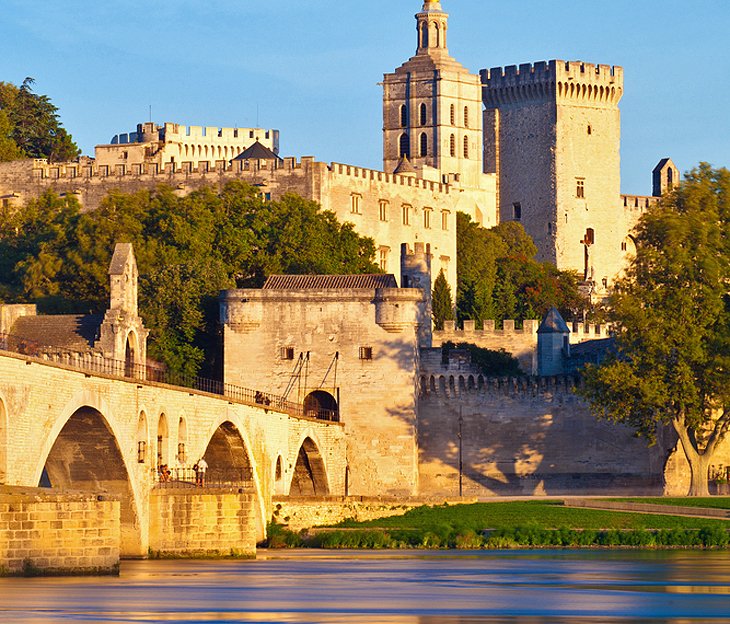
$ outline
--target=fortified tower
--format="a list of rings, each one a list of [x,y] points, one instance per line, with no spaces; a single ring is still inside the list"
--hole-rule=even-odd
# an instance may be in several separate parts
[[[618,105],[623,93],[623,71],[621,67],[553,60],[482,71],[484,112],[485,170],[498,176],[498,209],[501,220],[519,220],[537,244],[539,260],[552,262],[560,269],[577,270],[593,290],[601,292],[621,269],[621,247],[627,228],[618,206],[620,195],[620,113]]]
[[[458,182],[461,186],[475,188],[482,186],[482,130],[480,86],[479,77],[471,73],[449,55],[447,44],[448,17],[438,0],[426,0],[421,11],[416,15],[418,44],[416,54],[394,72],[384,76],[383,118],[384,122],[384,171],[393,173],[402,157],[407,157],[423,177],[428,177],[423,168],[435,168],[442,177],[437,181]]]

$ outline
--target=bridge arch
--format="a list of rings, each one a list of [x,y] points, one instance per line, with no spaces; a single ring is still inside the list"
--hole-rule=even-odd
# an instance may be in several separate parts
[[[316,443],[313,435],[309,434],[302,439],[299,445],[289,491],[289,496],[329,496],[329,487],[326,467],[322,456],[319,450],[320,445]]]
[[[262,496],[258,472],[254,457],[250,451],[251,445],[244,430],[231,420],[225,418],[215,426],[206,438],[207,442],[203,454],[190,458],[196,461],[202,456],[208,465],[207,476],[209,482],[237,485],[242,479],[251,481],[255,500],[254,505],[255,509],[257,537],[262,540],[265,536],[266,516],[265,502]]]
[[[0,396],[0,484],[5,484],[7,480],[7,465],[8,443],[8,418],[4,400],[2,396]]]
[[[147,550],[140,519],[139,493],[132,477],[132,471],[122,450],[120,431],[105,400],[97,400],[91,392],[82,392],[81,400],[72,402],[55,422],[50,434],[45,439],[34,474],[34,485],[38,485],[45,476],[51,487],[99,493],[108,493],[120,501],[121,556],[145,556]]]

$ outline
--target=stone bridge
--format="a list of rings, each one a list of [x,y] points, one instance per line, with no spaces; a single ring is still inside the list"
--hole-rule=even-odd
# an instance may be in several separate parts
[[[222,395],[133,378],[125,371],[94,372],[74,362],[50,361],[46,358],[0,350],[0,484],[11,486],[46,486],[107,496],[119,501],[122,557],[141,557],[165,542],[161,510],[190,515],[190,496],[201,496],[218,485],[218,491],[232,492],[249,502],[245,521],[261,540],[271,513],[272,495],[343,495],[345,490],[346,456],[342,424],[304,418],[244,396]],[[201,456],[209,463],[208,482],[203,489],[196,488],[191,467]],[[173,474],[169,482],[160,482],[159,465],[168,464]],[[187,496],[188,508],[166,504],[182,492]],[[205,518],[189,518],[190,523],[205,522]]]

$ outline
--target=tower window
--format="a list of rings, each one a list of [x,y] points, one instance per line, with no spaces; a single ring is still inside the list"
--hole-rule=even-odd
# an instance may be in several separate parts
[[[400,110],[400,126],[403,127],[407,127],[407,109],[406,105],[401,105]]]
[[[409,134],[405,133],[401,135],[399,143],[400,151],[400,156],[403,157],[410,158],[410,143]]]
[[[579,198],[585,198],[585,180],[583,179],[577,179],[576,182],[576,197]]]
[[[628,247],[626,240],[621,243],[621,250],[624,252],[626,252]]]
[[[426,133],[422,133],[420,136],[420,157],[424,157],[428,156],[428,137]]]
[[[379,200],[379,215],[380,221],[388,221],[388,206],[389,204],[387,200]]]
[[[451,157],[456,157],[456,138],[454,134],[453,133],[450,137],[450,153]]]
[[[367,360],[369,361],[373,359],[373,347],[359,347],[359,360]]]
[[[403,204],[402,207],[402,215],[403,225],[409,225],[410,223],[410,214],[411,206],[407,204]]]
[[[588,135],[592,135],[592,126],[589,124],[587,127],[587,133]]]
[[[424,220],[424,228],[426,229],[430,229],[431,227],[431,217],[432,209],[430,208],[424,208],[423,214]]]
[[[456,126],[456,117],[455,106],[453,103],[450,107],[450,122],[452,126]]]
[[[522,217],[522,211],[521,204],[520,202],[516,202],[514,203],[513,204],[513,219],[516,221],[520,221]]]
[[[294,358],[294,347],[282,347],[280,352],[280,356],[282,360],[293,360]]]
[[[442,210],[441,215],[441,220],[442,230],[447,231],[449,228],[449,211],[447,210]]]
[[[463,142],[463,146],[464,158],[469,158],[469,137],[465,135]]]
[[[468,107],[464,107],[464,126],[465,128],[469,128],[469,111]]]
[[[351,214],[361,214],[361,205],[362,195],[353,193],[351,196]]]
[[[420,104],[420,124],[423,126],[427,125],[428,121],[427,111],[427,107],[425,103]]]
[[[381,246],[379,250],[379,266],[382,271],[387,271],[389,253],[390,249],[389,247]]]

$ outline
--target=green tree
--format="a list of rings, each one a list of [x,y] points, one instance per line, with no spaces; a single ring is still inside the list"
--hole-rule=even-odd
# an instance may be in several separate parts
[[[589,367],[585,372],[586,383],[582,393],[598,416],[629,425],[653,444],[659,426],[669,426],[676,432],[691,470],[690,495],[700,496],[708,494],[708,470],[715,452],[730,426],[730,279],[730,172],[726,169],[713,170],[709,165],[703,164],[688,175],[680,187],[660,205],[644,214],[637,228],[637,253],[625,277],[618,282],[609,303],[609,313],[616,329],[617,354],[598,367]]]
[[[256,189],[242,182],[230,182],[220,191],[206,187],[180,198],[168,187],[131,194],[111,192],[96,211],[82,213],[76,200],[48,193],[11,215],[0,215],[0,292],[39,303],[45,311],[104,311],[108,302],[108,267],[115,242],[133,242],[140,273],[140,312],[150,330],[149,355],[166,365],[169,371],[182,375],[195,375],[203,366],[205,374],[214,374],[218,349],[217,298],[220,290],[236,287],[258,287],[271,273],[370,273],[378,270],[373,261],[375,252],[373,240],[358,236],[351,225],[339,223],[333,213],[322,211],[317,204],[291,195],[277,202],[263,202]]]
[[[33,93],[34,78],[27,77],[20,87],[7,83],[0,83],[0,113],[4,114],[10,127],[6,136],[2,132],[2,120],[0,120],[0,159],[17,159],[19,150],[21,157],[45,158],[51,161],[62,161],[73,160],[79,155],[80,151],[59,121],[58,108],[53,104],[48,96]],[[3,149],[3,136],[14,143],[15,149],[9,144]]]
[[[432,293],[432,314],[436,330],[442,331],[444,327],[444,321],[453,320],[454,317],[451,290],[442,269],[434,282],[434,287]]]

